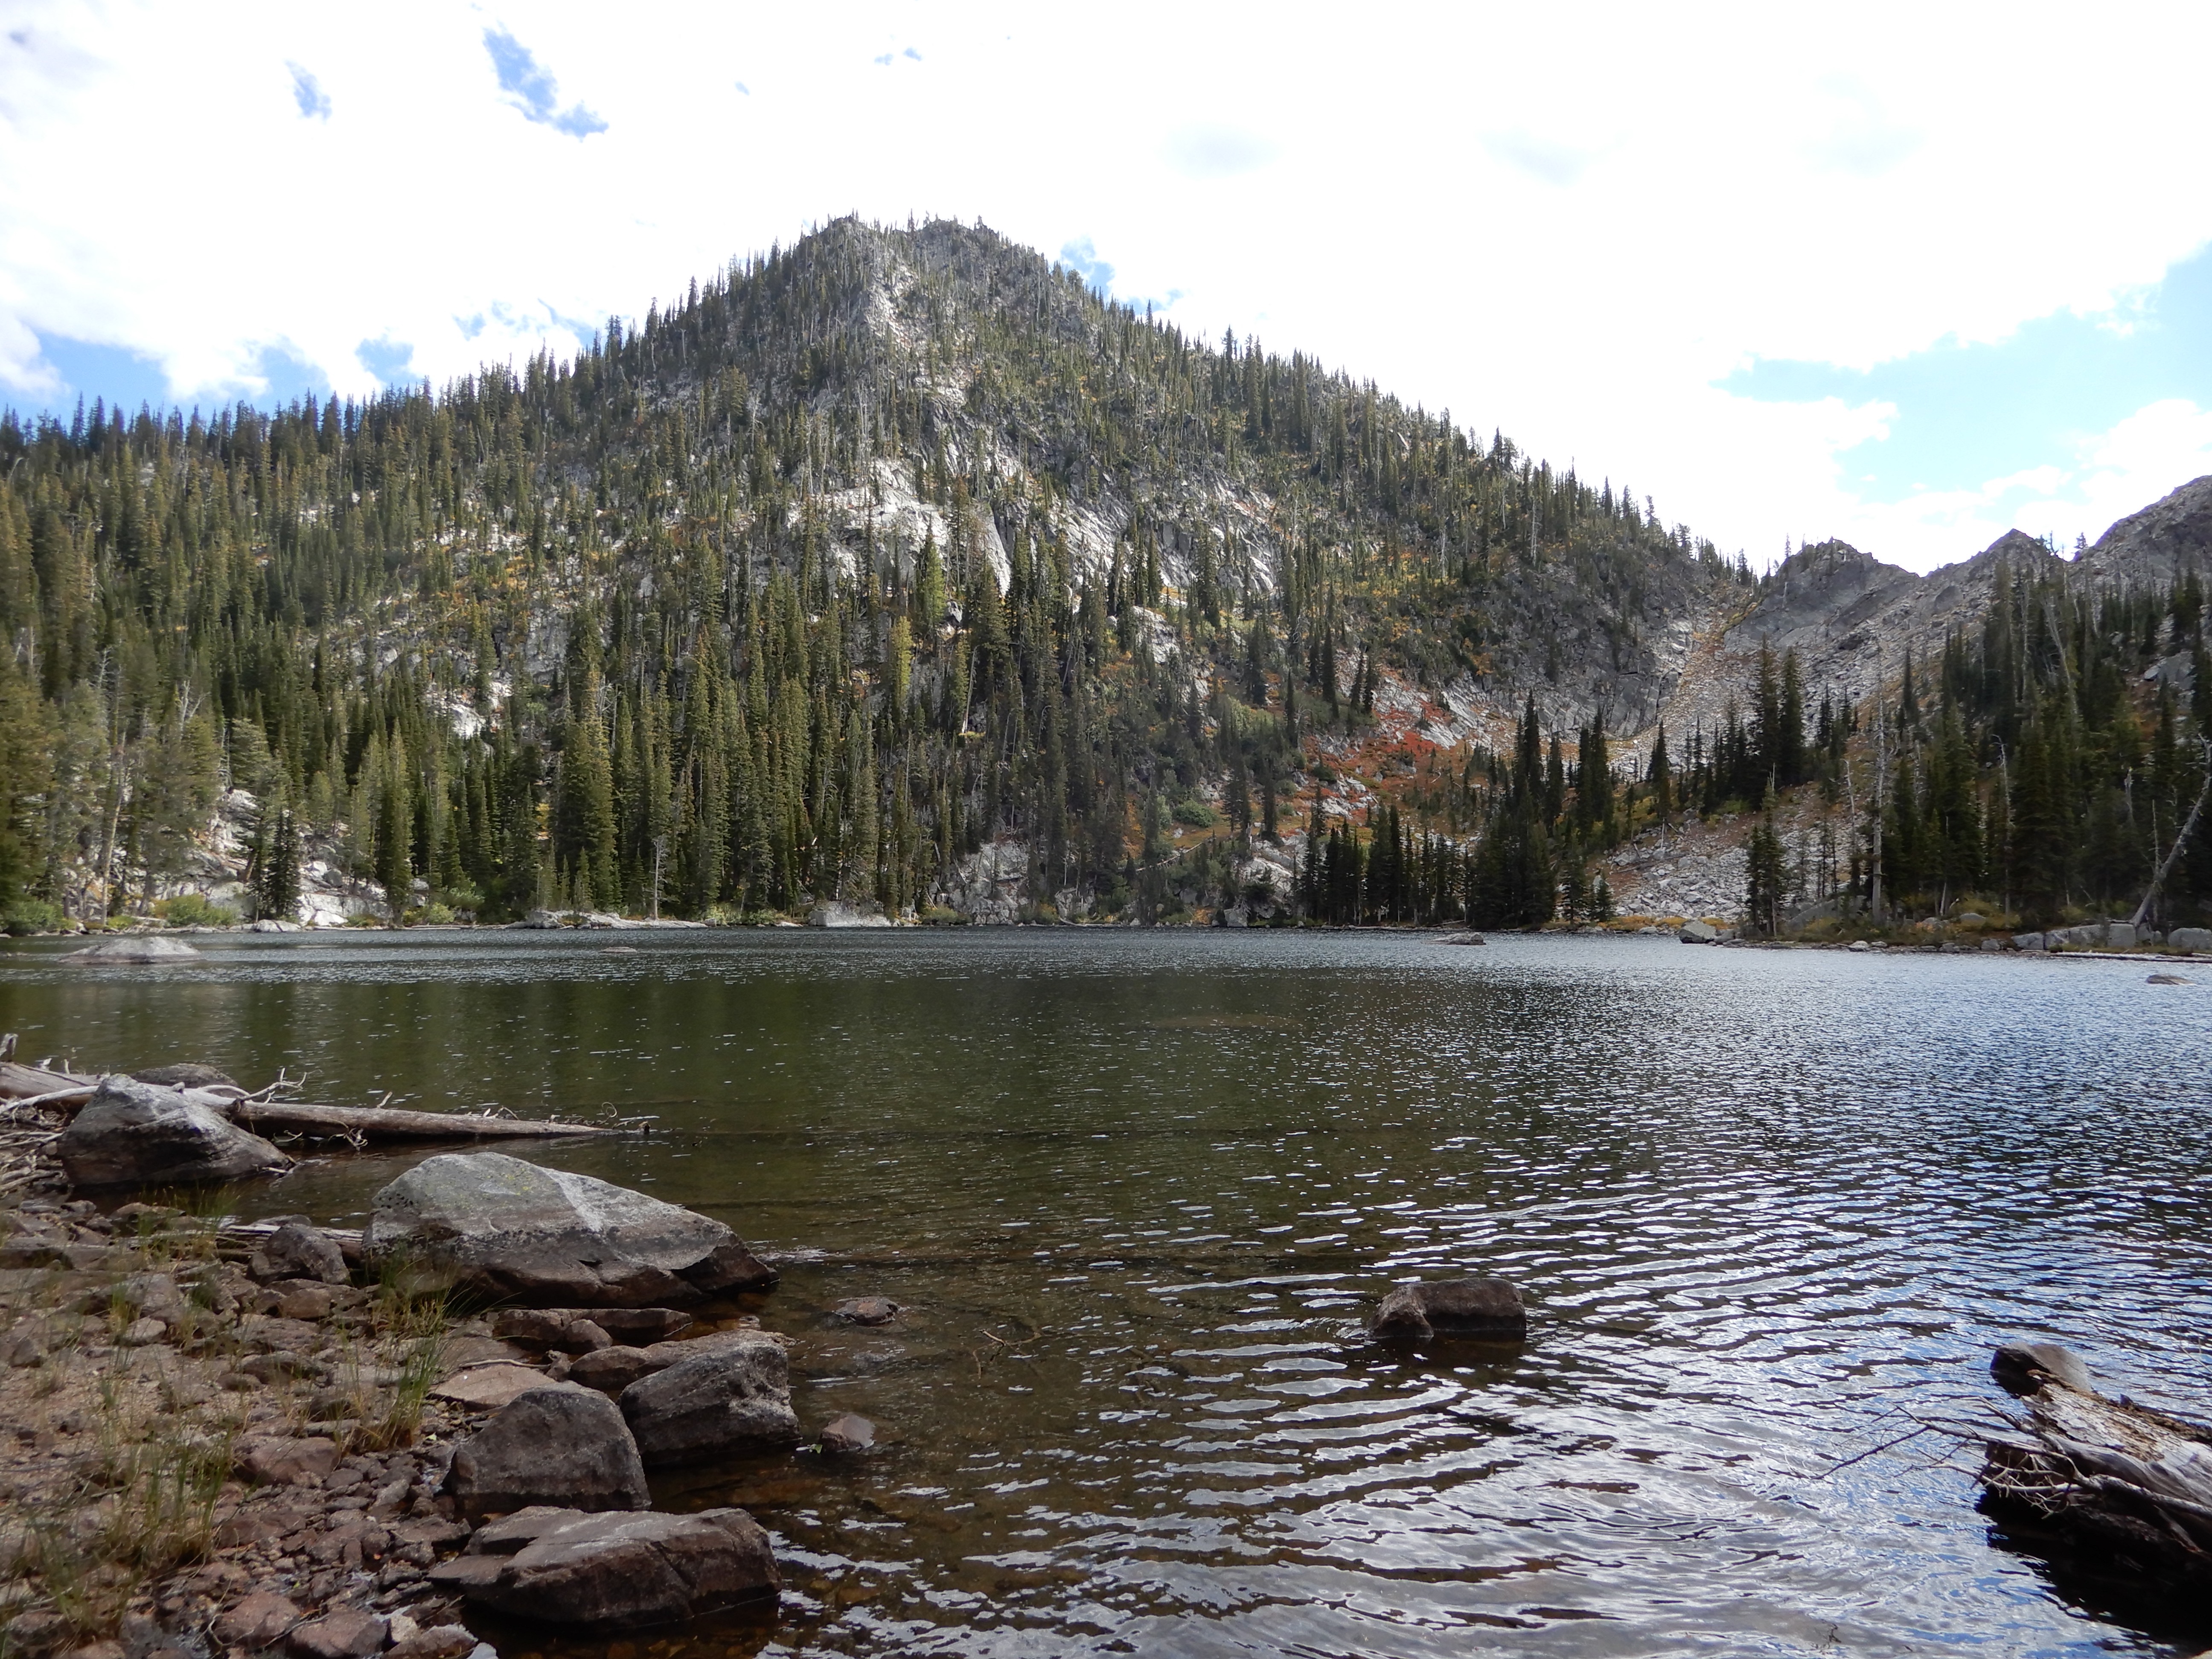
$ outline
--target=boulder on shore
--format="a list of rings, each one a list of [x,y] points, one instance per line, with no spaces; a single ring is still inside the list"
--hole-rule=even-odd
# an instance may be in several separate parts
[[[1399,1285],[1388,1293],[1378,1310],[1371,1334],[1377,1340],[1421,1340],[1437,1334],[1516,1340],[1526,1336],[1527,1314],[1518,1290],[1504,1279],[1480,1276],[1461,1280]]]
[[[768,1333],[743,1332],[732,1340],[634,1382],[620,1395],[620,1409],[645,1462],[654,1467],[679,1462],[696,1455],[755,1448],[787,1447],[798,1443],[801,1432],[789,1398],[787,1364],[782,1344]]]
[[[292,1161],[271,1143],[230,1122],[212,1107],[174,1090],[110,1075],[56,1142],[55,1152],[71,1185],[90,1188],[214,1183],[279,1172]]]
[[[569,1369],[568,1380],[618,1397],[633,1383],[694,1358],[757,1340],[760,1334],[753,1329],[713,1332],[699,1337],[658,1341],[641,1348],[621,1344],[578,1356]]]
[[[2200,927],[2179,927],[2169,934],[2167,942],[2170,949],[2193,954],[2212,954],[2212,930]]]
[[[1681,942],[1697,944],[1712,944],[1720,938],[1720,931],[1703,920],[1692,920],[1686,922],[1678,932],[1678,938]]]
[[[462,1287],[496,1299],[570,1308],[664,1306],[696,1302],[707,1295],[770,1288],[778,1279],[726,1224],[704,1216],[592,1177],[545,1168],[498,1152],[475,1152],[433,1156],[376,1193],[363,1246],[371,1264],[399,1264],[419,1283]]]
[[[257,1282],[266,1284],[282,1280],[310,1280],[332,1285],[349,1283],[349,1275],[342,1249],[327,1233],[303,1221],[288,1220],[279,1226],[249,1258],[249,1273]]]
[[[460,1591],[473,1605],[546,1624],[601,1632],[672,1624],[776,1595],[781,1581],[765,1533],[740,1509],[714,1509],[692,1514],[584,1515],[571,1510],[544,1510],[514,1516],[478,1534],[469,1553],[431,1569],[432,1582]]]
[[[484,1427],[456,1447],[445,1485],[462,1516],[473,1519],[542,1504],[586,1511],[644,1510],[650,1502],[640,1454],[620,1410],[603,1395],[573,1384],[550,1383],[520,1395],[498,1411]]]

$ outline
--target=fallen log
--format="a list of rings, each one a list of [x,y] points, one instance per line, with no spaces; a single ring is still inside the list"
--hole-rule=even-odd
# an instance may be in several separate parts
[[[374,1140],[418,1141],[544,1139],[624,1133],[623,1127],[532,1120],[483,1114],[440,1113],[378,1107],[361,1108],[274,1100],[231,1089],[185,1089],[179,1091],[224,1114],[241,1127],[263,1133],[284,1133],[361,1143]],[[0,1060],[0,1111],[47,1109],[67,1115],[90,1102],[100,1085],[99,1079]]]
[[[70,1073],[24,1065],[10,1060],[0,1060],[0,1100],[21,1100],[80,1088],[89,1089],[97,1087],[98,1078],[76,1075]]]
[[[1984,1510],[2051,1534],[2098,1577],[2160,1596],[2212,1591],[2212,1428],[2096,1391],[2078,1358],[2061,1347],[2039,1344],[2005,1346],[1990,1367],[1998,1382],[2022,1399],[2028,1417],[2018,1437],[1992,1437],[1985,1442]]]
[[[626,1133],[622,1127],[533,1120],[474,1114],[453,1114],[385,1108],[362,1108],[245,1099],[224,1103],[219,1107],[237,1124],[263,1134],[290,1133],[317,1138],[355,1140],[388,1139],[409,1140],[527,1139],[608,1135]]]

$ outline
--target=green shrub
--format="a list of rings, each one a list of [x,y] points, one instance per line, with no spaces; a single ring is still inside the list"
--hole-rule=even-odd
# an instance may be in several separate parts
[[[155,913],[171,927],[210,926],[225,927],[234,925],[239,919],[237,912],[228,907],[212,903],[204,895],[187,891],[156,905]]]
[[[1194,797],[1177,804],[1173,807],[1171,816],[1176,822],[1195,828],[1211,828],[1219,821],[1218,813],[1205,801]]]
[[[63,915],[58,906],[45,901],[23,896],[10,902],[0,914],[0,930],[16,937],[58,930]]]

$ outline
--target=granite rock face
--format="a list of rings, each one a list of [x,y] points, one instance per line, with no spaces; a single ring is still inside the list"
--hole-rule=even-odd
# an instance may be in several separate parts
[[[502,1153],[475,1152],[433,1156],[377,1193],[363,1243],[371,1264],[397,1263],[422,1283],[458,1286],[495,1299],[567,1308],[660,1306],[696,1302],[707,1295],[769,1288],[777,1279],[723,1223],[592,1177],[543,1167]]]
[[[170,1089],[119,1076],[103,1078],[98,1091],[60,1136],[55,1149],[69,1181],[77,1187],[109,1188],[152,1184],[194,1185],[233,1181],[282,1171],[292,1161],[272,1143],[232,1123],[212,1107]]]

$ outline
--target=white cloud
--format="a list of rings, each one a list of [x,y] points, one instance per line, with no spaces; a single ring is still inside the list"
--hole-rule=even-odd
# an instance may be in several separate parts
[[[1165,156],[1175,170],[1194,179],[1224,178],[1251,172],[1269,164],[1279,154],[1279,147],[1263,136],[1232,126],[1209,123],[1188,125],[1170,133],[1164,147]]]
[[[2118,6],[2090,30],[2057,8],[1862,6],[1845,24],[1817,9],[1595,8],[1563,42],[1558,15],[1501,2],[1359,13],[1136,4],[1112,15],[1013,6],[693,7],[648,30],[608,30],[603,9],[528,0],[485,11],[404,0],[362,14],[253,0],[220,9],[93,0],[15,0],[0,50],[0,379],[21,396],[42,390],[24,330],[122,346],[158,359],[180,395],[249,385],[265,349],[295,351],[350,393],[375,385],[356,350],[367,339],[410,346],[410,371],[435,380],[574,337],[560,319],[635,314],[729,259],[838,214],[976,217],[1046,251],[1089,239],[1122,294],[1177,296],[1171,314],[1200,333],[1255,332],[1657,498],[1662,513],[1764,559],[1806,535],[1846,534],[1878,554],[1924,565],[1974,551],[2032,492],[1868,507],[1851,489],[1843,451],[1886,421],[1881,407],[1753,405],[1711,384],[1753,356],[1866,366],[1956,337],[1987,341],[2063,306],[2098,313],[2212,237],[2212,138],[2195,82],[2212,37],[2212,9]],[[547,79],[544,112],[605,123],[585,140],[516,115],[486,53],[484,30],[504,30]],[[2081,459],[2082,501],[2147,483],[2153,463]],[[329,115],[305,120],[289,64],[311,66]],[[918,57],[887,75],[869,60],[910,40]]]

